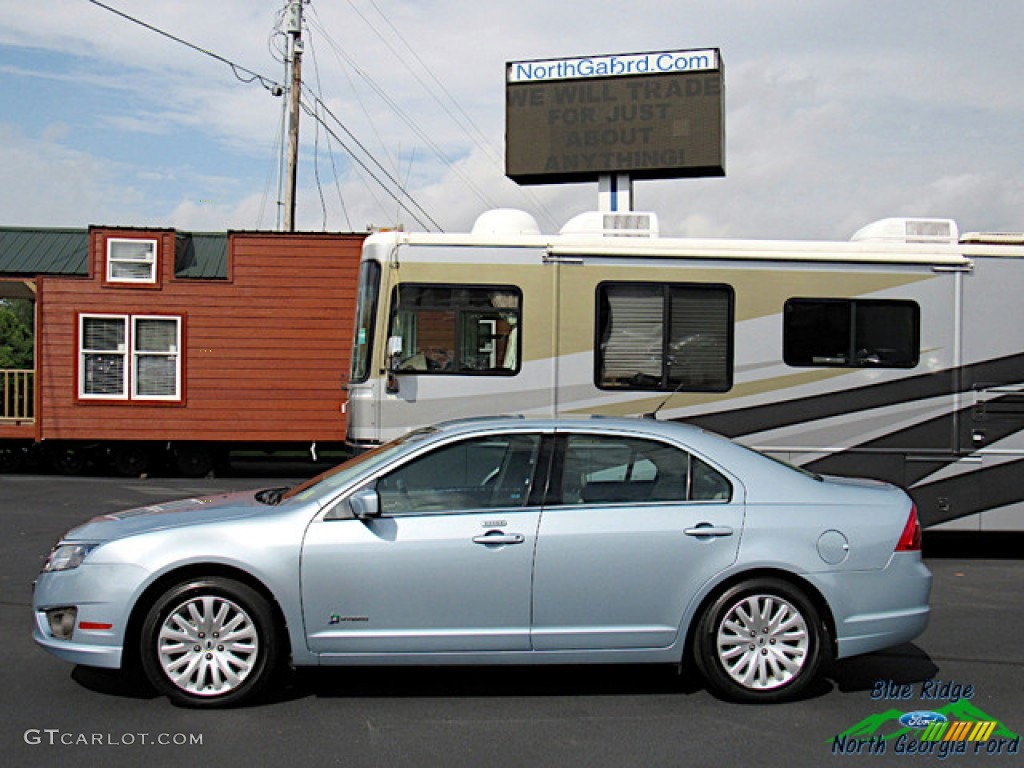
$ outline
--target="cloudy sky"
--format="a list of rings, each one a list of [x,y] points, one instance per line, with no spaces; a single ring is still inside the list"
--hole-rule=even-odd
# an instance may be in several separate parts
[[[504,63],[517,60],[718,47],[725,65],[727,177],[635,183],[635,208],[658,212],[663,232],[674,235],[841,239],[877,217],[909,215],[956,218],[963,230],[1024,230],[1024,87],[1023,5],[1017,0],[525,0],[501,4],[476,0],[313,0],[306,8],[304,75],[309,105],[318,96],[335,117],[323,116],[335,139],[303,115],[297,225],[304,230],[361,231],[370,225],[423,229],[353,158],[353,154],[378,177],[392,176],[445,231],[466,230],[487,207],[528,209],[551,232],[575,213],[597,207],[596,183],[519,187],[504,177]],[[197,231],[276,228],[283,99],[223,63],[123,19],[87,0],[0,0],[0,226],[151,225]],[[280,20],[285,0],[104,0],[109,5],[275,82],[284,82]]]

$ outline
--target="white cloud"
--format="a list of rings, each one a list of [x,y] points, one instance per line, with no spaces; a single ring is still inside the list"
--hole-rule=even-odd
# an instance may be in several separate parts
[[[57,139],[66,134],[61,130],[49,132],[42,138],[27,137],[11,124],[0,123],[0,165],[4,170],[5,183],[0,185],[0,210],[6,223],[16,226],[84,226],[86,222],[120,224],[138,223],[139,209],[146,197],[142,187],[124,183],[124,167],[66,146]]]
[[[181,200],[170,213],[169,219],[177,229],[185,231],[202,232],[224,231],[228,229],[248,230],[253,229],[272,229],[275,217],[272,201],[264,200],[260,194],[252,194],[239,199],[228,201],[219,201],[215,199]]]
[[[964,228],[1019,228],[1022,190],[1009,171],[1021,163],[1019,128],[1024,95],[1015,81],[1024,64],[1024,49],[1017,40],[1024,8],[1009,0],[970,4],[949,0],[687,1],[525,0],[506,8],[460,0],[315,2],[307,14],[305,77],[347,127],[446,229],[466,229],[488,204],[528,208],[551,231],[580,210],[596,206],[596,184],[520,189],[503,177],[504,66],[507,61],[542,57],[713,46],[722,47],[726,76],[727,178],[636,183],[637,206],[657,210],[667,235],[844,238],[870,219],[906,213],[957,217]],[[80,0],[50,0],[26,12],[12,0],[0,0],[0,73],[25,108],[6,111],[3,156],[23,190],[2,190],[4,224],[144,223],[207,229],[270,227],[276,219],[276,189],[265,192],[280,128],[281,103],[258,84],[243,85],[227,66]],[[284,77],[267,44],[284,0],[175,0],[114,0],[123,11],[276,80]],[[411,220],[334,146],[333,168],[321,132],[318,163],[330,230]],[[314,122],[304,115],[298,219],[302,227],[320,229],[324,218],[314,174]],[[478,145],[468,121],[486,134]],[[399,118],[377,91],[403,110]]]

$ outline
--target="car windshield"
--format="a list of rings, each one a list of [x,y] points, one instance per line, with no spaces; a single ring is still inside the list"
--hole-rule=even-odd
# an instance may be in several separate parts
[[[345,485],[360,474],[384,463],[410,443],[419,441],[436,432],[436,429],[428,427],[411,432],[402,437],[358,455],[292,488],[282,495],[282,500],[297,498],[304,500],[332,491]]]

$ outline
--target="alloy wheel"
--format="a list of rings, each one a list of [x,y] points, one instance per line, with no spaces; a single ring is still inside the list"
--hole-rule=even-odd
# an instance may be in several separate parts
[[[171,682],[180,689],[196,696],[213,696],[226,694],[242,684],[256,665],[261,651],[258,630],[249,614],[238,603],[221,596],[204,594],[183,602],[170,611],[160,628],[157,640],[157,652],[161,668]]]
[[[769,594],[754,594],[743,597],[726,612],[717,629],[717,652],[723,668],[734,681],[746,689],[769,690],[788,684],[799,675],[808,657],[810,638],[807,621],[793,604],[777,595]]]

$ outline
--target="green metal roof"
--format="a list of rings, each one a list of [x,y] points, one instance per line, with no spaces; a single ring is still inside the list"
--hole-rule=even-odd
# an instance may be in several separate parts
[[[210,279],[227,279],[227,235],[220,233],[178,233],[176,239],[175,273],[177,278]]]
[[[66,275],[85,275],[87,271],[88,249],[88,230],[68,229],[0,228],[0,275],[32,276],[45,274]]]
[[[39,275],[86,275],[88,270],[89,231],[85,229],[60,229],[0,227],[0,275],[27,277]],[[176,233],[175,275],[179,278],[204,279],[225,279],[227,275],[227,233]]]

